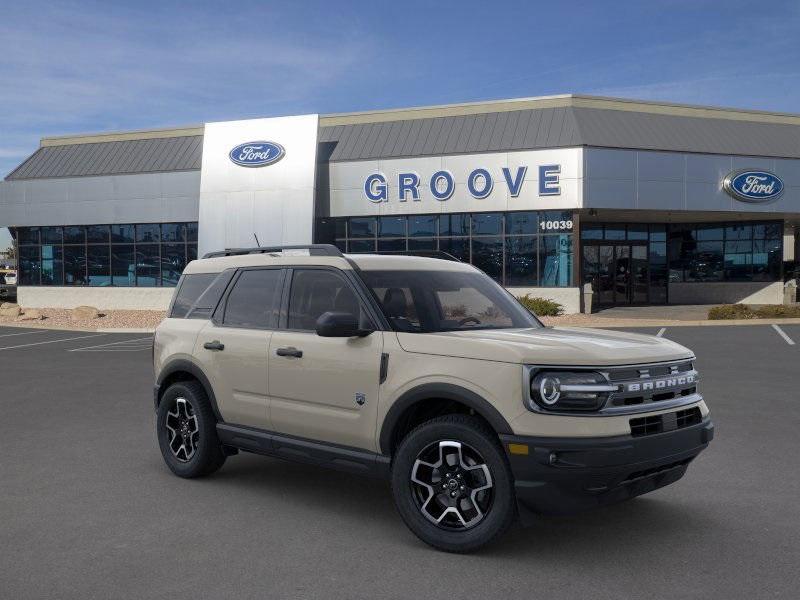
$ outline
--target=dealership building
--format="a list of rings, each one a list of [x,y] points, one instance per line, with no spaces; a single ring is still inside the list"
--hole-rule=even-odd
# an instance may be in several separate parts
[[[25,306],[64,307],[89,304],[104,308],[165,308],[186,261],[222,248],[330,243],[349,253],[380,252],[391,253],[444,252],[474,264],[517,295],[528,293],[558,301],[571,313],[581,310],[583,284],[592,284],[595,305],[724,303],[783,303],[785,279],[793,273],[800,223],[800,115],[570,95],[559,96],[330,115],[306,115],[211,123],[194,127],[43,138],[40,147],[0,183],[0,226],[10,227],[19,258],[18,300]]]

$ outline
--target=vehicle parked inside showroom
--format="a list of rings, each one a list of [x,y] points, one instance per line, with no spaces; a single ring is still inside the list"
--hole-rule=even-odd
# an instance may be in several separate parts
[[[499,537],[519,515],[526,522],[537,514],[565,514],[622,501],[676,482],[714,436],[709,411],[698,389],[699,378],[692,351],[664,338],[616,331],[545,326],[493,280],[471,265],[439,258],[397,255],[343,254],[332,245],[235,249],[210,254],[187,265],[166,318],[157,329],[154,342],[155,402],[158,443],[167,466],[179,477],[192,478],[212,474],[233,454],[244,451],[388,478],[400,517],[418,537],[439,550],[470,552]]]

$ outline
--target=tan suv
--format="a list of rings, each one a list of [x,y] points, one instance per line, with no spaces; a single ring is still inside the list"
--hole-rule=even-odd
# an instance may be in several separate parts
[[[443,551],[472,551],[500,535],[519,513],[524,523],[536,514],[568,513],[629,498],[675,482],[714,436],[709,412],[699,392],[692,351],[658,337],[611,331],[545,327],[506,291],[478,269],[456,261],[401,255],[344,255],[332,245],[245,249],[213,253],[186,266],[168,315],[155,333],[157,435],[165,462],[177,476],[196,477],[217,471],[229,455],[246,451],[389,478],[400,515],[416,536]]]

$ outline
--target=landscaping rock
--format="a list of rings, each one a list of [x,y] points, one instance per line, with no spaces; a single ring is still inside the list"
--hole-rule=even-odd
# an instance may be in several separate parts
[[[89,306],[78,306],[72,310],[71,316],[73,320],[87,320],[96,319],[100,317],[99,309]]]
[[[18,304],[10,302],[2,302],[4,303],[0,303],[0,309],[2,309],[18,307]]]
[[[9,307],[0,308],[0,317],[18,317],[22,311],[18,305],[14,305]]]
[[[38,310],[34,309],[29,309],[20,315],[16,317],[16,321],[27,321],[40,320],[44,318],[42,313]]]

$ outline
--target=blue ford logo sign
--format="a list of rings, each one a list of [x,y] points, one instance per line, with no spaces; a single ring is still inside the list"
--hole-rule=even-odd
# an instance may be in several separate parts
[[[779,198],[784,190],[784,182],[776,175],[767,171],[753,170],[740,170],[731,173],[724,178],[723,187],[727,193],[736,199],[744,202],[757,203],[766,202]]]
[[[281,145],[274,142],[266,141],[256,141],[245,143],[238,145],[231,150],[229,154],[230,160],[236,164],[245,167],[260,167],[276,163],[285,155],[285,150]]]

